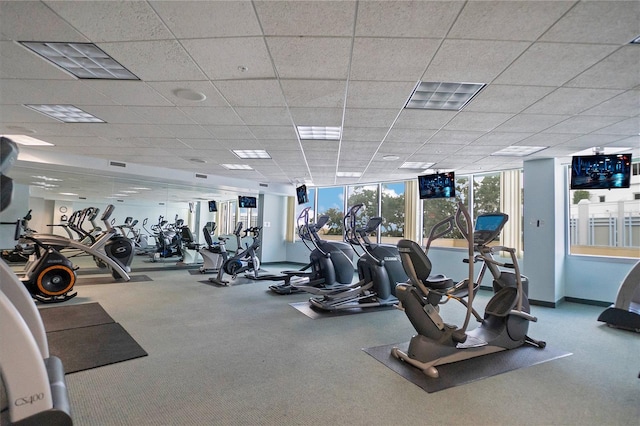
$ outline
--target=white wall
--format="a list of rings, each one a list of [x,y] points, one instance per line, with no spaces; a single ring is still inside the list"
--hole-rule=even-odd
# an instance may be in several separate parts
[[[29,190],[28,186],[15,183],[14,181],[13,186],[13,195],[11,203],[3,212],[0,212],[0,222],[15,222],[25,216],[29,209]],[[14,238],[15,226],[9,225],[2,225],[0,228],[0,249],[10,249],[16,246],[17,242]]]

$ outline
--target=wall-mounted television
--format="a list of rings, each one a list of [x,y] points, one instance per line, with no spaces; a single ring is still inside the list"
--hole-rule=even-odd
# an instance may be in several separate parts
[[[217,205],[216,201],[212,200],[208,202],[208,206],[209,212],[217,212]]]
[[[605,189],[626,188],[630,188],[631,166],[631,153],[623,154],[604,154],[573,156],[572,158],[570,184],[571,189],[579,189],[583,190],[596,189]]]
[[[238,206],[241,208],[256,208],[257,206],[257,199],[256,197],[246,196],[239,196],[238,199]]]
[[[296,192],[297,200],[298,205],[308,203],[309,200],[308,197],[307,189],[306,185],[301,185],[296,188]]]
[[[447,172],[445,173],[440,173],[418,176],[419,194],[420,199],[447,198],[452,198],[456,196],[455,181],[455,176],[454,172]]]

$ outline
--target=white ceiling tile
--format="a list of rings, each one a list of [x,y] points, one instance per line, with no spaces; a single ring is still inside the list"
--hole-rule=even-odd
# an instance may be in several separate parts
[[[448,36],[454,38],[497,40],[525,40],[534,41],[541,35],[575,3],[571,1],[556,1],[550,2],[528,1],[476,1],[467,3],[456,20]]]
[[[539,133],[526,138],[519,142],[520,145],[531,146],[553,146],[561,144],[566,142],[571,139],[575,138],[575,135],[567,134],[561,134]]]
[[[186,139],[209,138],[213,136],[202,126],[197,125],[192,123],[193,124],[156,124],[160,131],[165,132],[169,136]]]
[[[102,94],[113,101],[113,105],[150,106],[170,106],[173,104],[166,97],[156,91],[147,83],[140,81],[126,80],[128,81],[116,80],[83,80],[85,85]]]
[[[267,37],[267,43],[279,77],[283,78],[312,79],[346,79],[347,75],[351,42],[350,38],[304,37]]]
[[[346,81],[338,80],[281,80],[282,89],[288,106],[293,107],[318,107],[341,108],[344,106],[344,102],[346,91]]]
[[[274,1],[256,1],[255,5],[264,34],[268,36],[352,36],[356,7],[356,1],[344,0],[337,2],[313,1],[294,2]]]
[[[512,145],[525,139],[531,135],[531,133],[511,133],[497,132],[493,132],[484,135],[475,140],[471,142],[469,146],[476,146],[478,145],[483,146],[483,145],[496,147],[497,146],[503,147]]]
[[[570,80],[614,51],[617,46],[605,45],[575,44],[561,43],[539,43],[534,44],[511,65],[496,79],[494,83],[503,84],[536,85],[541,86],[560,86]]]
[[[368,127],[389,128],[393,123],[400,110],[401,109],[388,109],[366,108],[345,108],[344,125],[346,127]]]
[[[570,118],[545,130],[545,132],[556,133],[569,133],[582,134],[592,132],[616,123],[622,121],[625,117],[598,116],[584,115],[578,115]]]
[[[221,93],[228,101],[230,105],[234,106],[285,106],[285,100],[277,80],[233,80],[217,81],[214,83]]]
[[[571,115],[580,113],[592,107],[608,100],[621,93],[621,90],[603,89],[587,89],[565,88],[560,88],[555,91],[523,111],[528,114],[567,114]]]
[[[22,105],[2,105],[2,112],[0,115],[0,122],[13,124],[14,123],[46,123],[59,122],[59,121],[45,115]],[[26,128],[36,129],[33,125],[29,124]]]
[[[489,112],[517,113],[523,110],[553,91],[555,87],[530,86],[516,85],[501,85],[491,84],[482,89],[464,108],[464,111]]]
[[[291,152],[300,152],[301,150],[300,145],[297,140],[278,140],[274,139],[272,140],[262,140],[262,143],[266,150],[270,151],[270,152],[274,151]]]
[[[463,40],[445,40],[422,77],[422,81],[464,82],[475,83],[490,83],[524,51],[531,44],[527,42],[507,41]]]
[[[359,3],[356,30],[356,36],[397,37],[418,37],[441,38],[445,36],[456,16],[465,3],[461,1],[433,2],[418,1],[368,1]]]
[[[343,130],[343,134],[342,139],[345,141],[376,141],[381,142],[386,134],[388,130],[387,128],[361,128],[345,127]]]
[[[393,128],[435,129],[436,130],[441,128],[454,118],[457,112],[453,111],[440,111],[416,109],[404,109],[401,113]]]
[[[54,10],[58,15],[94,42],[144,40],[150,40],[171,39],[172,35],[150,5],[146,2],[123,2],[116,7],[110,2],[80,2],[46,1],[47,6]]]
[[[451,121],[446,124],[445,129],[450,130],[475,131],[483,131],[487,132],[492,130],[512,117],[513,117],[513,114],[505,113],[495,113],[473,112],[462,111],[454,117]]]
[[[292,118],[295,125],[310,126],[322,126],[341,127],[342,123],[342,109],[336,108],[290,108],[289,110]]]
[[[168,106],[166,107],[144,106],[131,106],[127,109],[133,113],[142,118],[141,122],[156,124],[194,124],[193,120],[186,115],[177,107]]]
[[[291,124],[292,120],[287,109],[278,107],[238,107],[234,109],[246,125],[264,125],[285,126]]]
[[[178,38],[199,38],[241,36],[252,36],[261,35],[260,25],[255,14],[251,1],[245,0],[235,0],[233,1],[151,1],[150,3],[153,8],[160,16],[174,35]]]
[[[174,40],[160,40],[156,41],[122,42],[118,43],[100,43],[99,47],[143,81],[193,80],[206,80],[206,77],[179,43]]]
[[[0,78],[40,79],[47,80],[72,80],[75,78],[55,65],[32,52],[19,44],[9,41],[0,41],[0,54],[2,58],[0,62]]]
[[[570,117],[570,115],[535,114],[521,114],[513,117],[493,130],[495,131],[504,132],[529,132],[534,133],[542,131]]]
[[[404,143],[418,143],[422,144],[428,139],[435,134],[436,130],[416,129],[409,129],[399,128],[393,127],[389,132],[385,140],[385,146],[389,143],[403,144]]]
[[[589,115],[618,116],[636,116],[640,111],[640,90],[630,90],[612,98],[594,107],[584,111],[584,114]]]
[[[211,80],[234,79],[276,78],[263,37],[250,37],[234,38],[218,38],[182,40],[181,43],[193,59]]]
[[[398,81],[409,81],[414,83],[420,79],[431,59],[439,46],[439,41],[431,39],[356,38],[354,43],[350,73],[350,79],[355,80],[375,80]]]
[[[625,136],[636,135],[640,135],[640,119],[637,117],[624,120],[610,126],[604,127],[594,132],[600,134],[625,135]]]
[[[2,14],[0,14],[0,32],[5,39],[10,38],[14,40],[27,41],[52,41],[63,40],[69,42],[85,42],[89,40],[70,25],[42,2],[3,1],[2,4]],[[32,24],[37,22],[37,26]]]
[[[618,50],[582,73],[572,80],[567,83],[566,86],[575,87],[605,88],[620,89],[630,89],[640,84],[640,72],[637,71],[640,64],[640,49],[634,45],[628,45],[622,47]]]
[[[202,125],[243,125],[242,121],[231,107],[181,107],[182,111],[198,123]]]
[[[484,135],[484,132],[474,131],[464,131],[444,130],[440,130],[432,137],[428,141],[429,144],[434,146],[443,145],[466,145]]]
[[[293,125],[289,125],[287,126],[249,126],[250,130],[255,137],[260,140],[285,139],[293,141],[297,141],[297,135],[295,129]]]
[[[165,102],[179,106],[204,106],[208,107],[217,106],[227,106],[228,102],[222,97],[216,87],[209,81],[172,81],[168,82],[150,82],[142,85],[148,86],[147,90],[152,91],[156,91],[155,96],[159,97],[163,97]],[[206,99],[199,101],[190,100],[178,97],[179,92],[186,90],[204,95]],[[146,103],[137,103],[137,105],[149,105]]]
[[[347,100],[347,108],[390,108],[398,110],[403,108],[416,86],[416,82],[380,82],[358,81],[350,81],[349,86]]]
[[[636,1],[584,1],[578,3],[549,30],[540,39],[549,41],[624,44],[638,36],[638,22],[640,22],[640,3]]]
[[[208,126],[203,126],[211,135],[217,139],[225,140],[228,139],[251,139],[254,135],[250,129],[250,128],[244,125],[239,125],[235,126],[231,125],[206,125]]]

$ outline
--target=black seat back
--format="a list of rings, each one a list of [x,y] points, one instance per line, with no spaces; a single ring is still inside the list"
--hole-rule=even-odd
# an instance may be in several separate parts
[[[213,245],[213,243],[210,231],[210,229],[208,226],[204,226],[206,227],[203,227],[203,232],[206,244],[210,249]]]
[[[427,281],[432,269],[432,264],[428,257],[419,244],[411,240],[403,239],[398,242],[397,245],[401,261],[406,274],[414,285],[420,286]]]

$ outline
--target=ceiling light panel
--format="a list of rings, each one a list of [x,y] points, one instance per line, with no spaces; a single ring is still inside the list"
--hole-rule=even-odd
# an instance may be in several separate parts
[[[312,126],[297,126],[298,133],[301,140],[340,140],[341,134],[341,127]]]
[[[421,169],[427,169],[434,165],[436,163],[415,162],[405,162],[398,168],[409,169],[416,169],[414,170]]]
[[[220,164],[224,167],[229,170],[253,170],[253,168],[251,166],[242,164]]]
[[[242,159],[270,159],[272,158],[267,151],[263,150],[231,150],[235,155]]]
[[[51,118],[67,123],[104,123],[104,121],[72,105],[47,105],[43,104],[35,105],[26,104],[25,107],[29,108],[48,116]]]
[[[420,82],[411,96],[405,107],[409,109],[453,110],[461,110],[486,84],[482,83],[432,82]]]
[[[545,149],[548,147],[538,146],[511,146],[502,149],[491,154],[491,156],[507,156],[522,157],[527,156]]]
[[[337,172],[336,175],[338,177],[347,177],[356,178],[361,177],[362,173],[360,172]]]
[[[24,46],[39,55],[81,79],[107,79],[130,80],[139,80],[136,76],[108,55],[94,44],[90,43],[37,42],[19,42]]]

